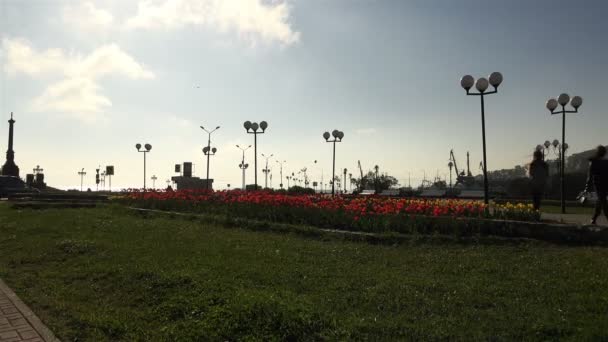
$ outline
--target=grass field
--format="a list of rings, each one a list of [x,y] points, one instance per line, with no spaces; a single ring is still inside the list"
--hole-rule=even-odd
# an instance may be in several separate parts
[[[36,211],[16,211],[0,204],[0,275],[63,341],[104,340],[338,340],[451,339],[470,340],[493,339],[608,339],[608,249],[593,247],[565,247],[533,242],[523,243],[497,242],[490,244],[431,242],[387,246],[344,241],[336,238],[308,238],[291,234],[259,232],[209,225],[193,219],[162,217],[142,217],[119,207]]]

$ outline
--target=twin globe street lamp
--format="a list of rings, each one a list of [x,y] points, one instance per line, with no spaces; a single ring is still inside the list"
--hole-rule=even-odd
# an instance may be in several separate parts
[[[322,137],[329,143],[333,143],[333,156],[332,177],[332,197],[335,196],[335,185],[333,180],[335,177],[335,165],[336,147],[336,143],[341,142],[344,136],[343,132],[336,129],[331,133],[331,137],[329,132],[325,132]],[[333,136],[333,140],[329,139]]]
[[[147,143],[144,146],[145,149],[144,150],[140,149],[142,148],[142,145],[139,143],[138,142],[135,146],[138,152],[140,152],[144,153],[144,193],[146,190],[146,155],[151,149],[152,147],[153,146]]]
[[[262,153],[261,155],[265,158],[266,162],[265,167],[262,171],[265,175],[265,188],[268,188],[268,176],[271,170],[268,167],[268,163],[269,159],[273,157],[273,153],[269,156],[267,156]]]
[[[254,178],[255,190],[258,190],[257,175],[257,135],[265,133],[266,128],[267,129],[268,125],[266,121],[261,121],[259,124],[255,122],[245,121],[243,126],[248,134],[254,134],[254,167],[255,169],[254,174]],[[260,129],[260,131],[257,130]]]
[[[251,145],[245,148],[243,148],[238,145],[235,146],[240,149],[242,152],[242,160],[240,164],[239,163],[239,167],[242,171],[242,191],[246,190],[246,177],[245,172],[249,165],[248,163],[245,163],[245,151],[250,148],[251,148]]]
[[[546,107],[552,115],[557,114],[562,114],[562,137],[560,157],[560,178],[561,200],[561,210],[562,214],[566,214],[565,199],[565,180],[564,176],[565,168],[565,150],[567,145],[565,142],[565,136],[566,114],[571,113],[578,113],[578,108],[582,105],[583,99],[579,96],[575,96],[571,98],[568,94],[562,92],[557,99],[551,97],[546,103]],[[566,110],[566,105],[569,103],[574,110]],[[559,106],[561,106],[561,110],[556,110]]]
[[[483,163],[484,185],[484,203],[489,204],[489,190],[487,172],[486,144],[485,129],[485,108],[484,99],[485,95],[493,94],[497,93],[498,88],[503,80],[502,74],[498,72],[494,72],[489,76],[489,80],[483,77],[476,80],[470,75],[466,75],[462,77],[460,82],[462,87],[466,90],[466,95],[479,96],[481,100],[481,111],[482,131],[483,153]],[[474,86],[474,84],[479,93],[471,93],[470,90]],[[489,85],[493,85],[494,91],[486,91]]]
[[[202,126],[199,127],[207,133],[208,133],[208,145],[202,149],[203,153],[207,156],[207,163],[206,184],[206,190],[210,190],[209,178],[210,160],[210,156],[214,156],[217,151],[216,147],[211,148],[210,139],[211,134],[220,128],[220,126],[218,126],[214,129],[211,131],[209,131]]]

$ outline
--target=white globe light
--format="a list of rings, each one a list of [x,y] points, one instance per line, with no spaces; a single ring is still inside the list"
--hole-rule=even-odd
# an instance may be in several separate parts
[[[582,105],[583,101],[583,99],[579,96],[575,96],[571,99],[570,103],[572,106],[573,107],[576,109]]]
[[[212,148],[212,152],[215,153],[217,152],[217,148],[213,147],[215,148]]]
[[[466,75],[462,77],[460,83],[462,88],[463,88],[466,90],[468,90],[472,88],[475,82],[474,78],[470,75]]]
[[[206,153],[209,149],[206,145],[203,149],[203,152]]]
[[[487,79],[485,78],[480,78],[476,81],[475,85],[477,90],[483,93],[484,92],[486,91],[489,85],[489,83]]]
[[[489,77],[489,82],[492,86],[496,88],[502,83],[503,79],[503,77],[501,73],[499,72],[493,72]]]
[[[330,137],[331,136],[329,132],[325,132],[323,135],[323,137],[326,139],[324,140],[328,140]]]
[[[554,147],[555,148],[559,145],[559,141],[556,139],[555,139],[552,144]]]
[[[552,143],[548,140],[547,139],[544,143],[545,148],[549,148],[551,144]]]
[[[536,146],[536,151],[542,151],[543,148],[542,145],[540,145],[540,144]]]
[[[341,141],[344,137],[344,132],[340,131],[339,134],[339,138]]]
[[[135,145],[136,149],[139,150],[141,149],[142,145],[138,143],[138,144]]]
[[[338,138],[339,134],[339,131],[338,130],[334,130],[332,131],[332,135],[334,138]]]
[[[243,125],[246,130],[249,130],[250,129],[252,124],[251,123],[250,121],[245,121]]]
[[[569,94],[563,93],[561,94],[560,94],[557,100],[560,105],[565,106],[570,100]]]
[[[546,103],[546,108],[551,112],[557,108],[558,104],[557,100],[553,98],[550,98]]]
[[[563,146],[564,150],[567,150],[569,146],[567,143],[564,143]]]
[[[255,122],[251,124],[251,128],[254,132],[258,130],[259,126],[258,123]]]
[[[152,145],[148,144],[146,144],[143,146],[147,149],[146,150],[150,151],[152,149]]]
[[[260,125],[259,125],[262,130],[265,131],[267,129],[268,125],[266,121],[264,121],[260,122]]]

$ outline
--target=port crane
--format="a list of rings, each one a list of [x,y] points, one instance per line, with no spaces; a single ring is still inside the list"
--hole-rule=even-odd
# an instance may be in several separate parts
[[[462,184],[466,186],[470,186],[474,184],[474,178],[470,170],[470,155],[467,151],[467,169],[466,174],[463,169],[460,173],[459,171],[456,160],[454,155],[453,148],[450,152],[450,157],[449,161],[452,163],[457,177],[455,185]]]

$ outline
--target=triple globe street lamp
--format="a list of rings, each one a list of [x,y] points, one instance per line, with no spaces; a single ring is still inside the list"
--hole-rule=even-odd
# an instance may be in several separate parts
[[[335,196],[335,182],[333,181],[335,177],[335,165],[336,147],[336,143],[341,142],[344,136],[343,132],[336,129],[331,132],[333,133],[326,132],[323,134],[323,138],[329,143],[333,143],[333,150],[332,183],[332,196]],[[333,137],[333,140],[330,140],[330,137]]]
[[[265,133],[266,128],[267,129],[268,125],[266,121],[261,121],[259,124],[256,122],[245,121],[243,125],[246,130],[247,134],[254,134],[254,166],[255,170],[254,173],[254,178],[255,190],[258,190],[257,175],[257,135]]]
[[[493,72],[488,79],[482,77],[476,80],[470,75],[466,75],[462,77],[460,82],[462,87],[466,90],[466,94],[472,96],[479,96],[481,100],[481,111],[482,131],[483,153],[483,163],[484,185],[484,201],[487,205],[489,201],[489,191],[487,169],[486,147],[485,126],[485,108],[484,99],[485,95],[495,94],[503,80],[503,75],[499,72]],[[474,85],[478,91],[478,93],[473,93],[469,91]],[[494,91],[487,91],[489,85],[493,85]]]
[[[578,113],[578,108],[583,104],[583,99],[579,96],[575,96],[571,98],[567,93],[563,93],[559,95],[557,99],[551,97],[546,103],[546,107],[552,115],[557,114],[562,114],[562,140],[560,156],[560,178],[561,200],[561,210],[562,214],[566,214],[565,199],[565,181],[564,172],[565,160],[564,160],[566,145],[565,141],[565,136],[566,114],[571,113]],[[569,103],[574,110],[566,110],[566,105]],[[561,109],[556,110],[559,104]]]

